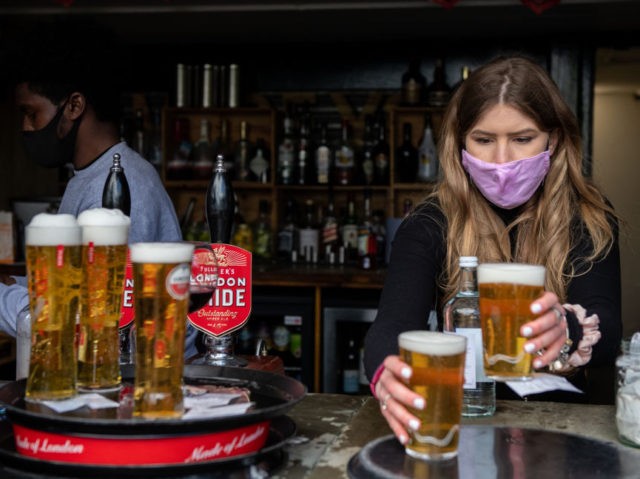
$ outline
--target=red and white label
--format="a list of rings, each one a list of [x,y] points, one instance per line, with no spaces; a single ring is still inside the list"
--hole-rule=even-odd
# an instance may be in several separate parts
[[[49,461],[106,465],[142,465],[181,464],[213,461],[259,451],[265,444],[268,436],[270,420],[221,432],[183,436],[163,437],[150,437],[130,439],[125,436],[96,436],[92,437],[58,434],[28,428],[17,424],[13,425],[16,450],[23,455]]]
[[[64,245],[57,245],[56,250],[56,268],[60,268],[64,266],[64,252],[65,248]]]
[[[165,286],[167,291],[171,297],[177,300],[181,300],[186,298],[188,294],[191,269],[189,263],[184,263],[175,266],[167,275],[165,282]]]
[[[134,318],[133,284],[133,270],[130,258],[130,252],[128,249],[127,256],[124,284],[120,319],[119,324],[119,328],[124,328],[128,326],[133,322]]]
[[[188,315],[189,322],[196,328],[216,337],[230,333],[241,328],[247,321],[251,312],[252,296],[252,256],[250,252],[242,248],[232,245],[220,243],[211,244],[218,263],[218,273],[217,286],[209,303],[200,309]]]

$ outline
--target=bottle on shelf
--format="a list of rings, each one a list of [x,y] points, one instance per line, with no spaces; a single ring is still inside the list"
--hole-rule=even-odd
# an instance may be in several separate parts
[[[299,255],[306,263],[317,263],[319,244],[319,231],[315,216],[315,205],[313,199],[307,199],[305,202],[305,212],[298,231],[299,237]]]
[[[363,211],[362,221],[358,227],[358,237],[357,241],[358,259],[359,267],[366,270],[375,269],[376,265],[377,248],[376,239],[372,229],[373,223],[371,208],[371,190],[367,188],[364,192]]]
[[[451,92],[451,89],[447,83],[446,78],[446,74],[443,60],[439,57],[435,62],[433,82],[428,85],[427,90],[427,105],[434,107],[442,107],[446,106],[449,100]]]
[[[144,120],[144,114],[142,108],[137,108],[135,114],[134,126],[133,149],[143,157],[146,157],[146,138]]]
[[[403,123],[403,141],[396,151],[395,163],[396,169],[396,181],[407,183],[415,182],[418,173],[419,159],[418,150],[413,146],[412,139],[412,127],[411,123]]]
[[[418,106],[424,104],[424,95],[427,84],[426,78],[422,74],[420,70],[420,59],[416,58],[412,58],[409,63],[408,69],[402,76],[401,82],[402,90],[402,105],[407,106]]]
[[[254,252],[255,250],[255,240],[254,233],[250,225],[246,221],[243,215],[237,212],[234,218],[235,227],[231,243],[234,245],[249,251]]]
[[[269,183],[269,162],[265,155],[266,147],[260,140],[256,143],[255,152],[249,163],[249,167],[248,180],[255,181],[264,184]]]
[[[373,128],[373,119],[372,115],[366,115],[364,122],[363,142],[361,168],[361,173],[362,183],[366,185],[372,185],[374,182],[374,172],[375,170],[373,153],[374,141],[375,140]]]
[[[291,197],[286,201],[282,225],[278,231],[277,246],[277,254],[280,259],[288,261],[295,261],[297,257],[298,245],[298,230],[296,224],[297,220],[296,203]]]
[[[297,179],[296,183],[299,185],[307,185],[312,183],[312,166],[310,156],[310,122],[308,113],[305,111],[302,115],[300,122],[299,135],[297,146],[296,158],[297,164]]]
[[[168,162],[166,172],[167,179],[172,180],[183,180],[191,178],[190,158],[193,146],[189,137],[189,119],[185,118],[176,118],[174,123],[173,136],[175,148],[172,159]]]
[[[193,178],[196,179],[205,180],[210,178],[214,167],[214,154],[211,142],[210,133],[210,122],[205,118],[201,118],[200,123],[200,127],[199,138],[194,145],[193,150],[193,160],[192,164],[193,172]]]
[[[347,199],[347,208],[346,215],[342,224],[341,232],[342,240],[342,245],[344,249],[344,262],[353,264],[357,262],[358,230],[358,224],[355,209],[355,202],[353,194],[349,193]]]
[[[349,339],[342,363],[342,391],[346,394],[357,394],[360,390],[360,382],[359,377],[360,371],[359,356],[359,352],[354,339]]]
[[[272,253],[272,234],[269,210],[269,205],[268,201],[263,199],[259,203],[259,213],[258,218],[255,224],[253,233],[254,239],[254,255],[257,259],[266,260],[270,260]]]
[[[483,361],[483,348],[478,297],[477,271],[478,259],[474,256],[463,256],[459,258],[460,272],[460,280],[458,293],[444,306],[444,331],[463,335],[467,337],[467,349],[466,356],[462,416],[489,416],[494,414],[496,405],[495,398],[495,381],[485,375]]]
[[[376,263],[379,265],[384,264],[385,260],[386,236],[385,215],[383,210],[378,209],[373,211],[372,218],[372,231],[375,237],[376,245]]]
[[[112,164],[103,188],[102,201],[102,207],[121,210],[125,215],[130,216],[131,204],[131,199],[129,186],[126,178],[125,173],[120,161],[121,157],[119,153],[114,153]]]
[[[246,121],[241,121],[240,126],[240,136],[236,145],[235,152],[236,178],[237,180],[244,181],[251,179],[250,163],[252,159],[251,156],[252,151],[251,144],[248,138],[248,125]],[[255,175],[259,178],[261,176]]]
[[[424,132],[419,144],[418,153],[418,172],[417,176],[419,181],[428,182],[436,181],[438,176],[438,160],[437,151],[431,126],[430,116],[427,114],[425,117],[425,121]]]
[[[353,185],[355,169],[355,154],[350,135],[350,126],[348,120],[342,120],[341,137],[339,145],[335,152],[334,165],[334,170],[336,177],[335,183],[342,186]]]
[[[223,118],[220,123],[220,132],[219,136],[215,141],[213,147],[215,157],[221,156],[223,157],[226,174],[230,180],[236,178],[237,174],[236,170],[235,157],[229,137],[229,121],[225,118]]]
[[[223,155],[218,155],[216,159],[216,163],[213,176],[207,189],[206,196],[206,218],[210,234],[210,239],[212,243],[230,243],[236,205],[236,201],[231,182],[225,167]]]
[[[336,264],[339,247],[339,228],[337,218],[335,212],[335,207],[333,193],[330,187],[329,192],[327,206],[322,224],[321,247],[325,263],[332,264]]]
[[[294,183],[295,139],[293,128],[293,120],[287,112],[283,121],[283,136],[278,148],[278,183],[285,185],[290,185]]]
[[[326,185],[330,183],[331,176],[332,156],[332,151],[327,139],[327,126],[324,122],[321,127],[320,141],[315,151],[316,182],[321,185]]]
[[[374,168],[374,177],[375,183],[385,185],[389,183],[390,148],[386,138],[386,131],[384,114],[380,113],[378,116],[377,125],[377,140],[373,148]]]

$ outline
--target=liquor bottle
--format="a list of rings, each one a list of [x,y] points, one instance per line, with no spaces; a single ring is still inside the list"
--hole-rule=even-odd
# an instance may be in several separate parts
[[[315,151],[316,182],[321,185],[329,184],[331,176],[332,152],[327,140],[327,127],[324,123],[321,128],[321,133],[319,145]]]
[[[373,211],[372,218],[372,231],[375,237],[376,247],[376,262],[378,265],[383,264],[385,260],[386,238],[386,230],[383,210],[378,209]]]
[[[235,149],[236,180],[245,181],[251,178],[250,170],[251,152],[251,144],[248,138],[248,126],[246,121],[241,121],[240,126],[240,136]]]
[[[130,189],[122,166],[120,162],[120,154],[114,152],[112,165],[104,185],[102,199],[102,206],[105,208],[116,209],[120,209],[125,215],[130,216],[131,204]]]
[[[234,245],[249,251],[254,252],[255,248],[255,242],[254,233],[252,229],[245,219],[244,216],[237,212],[234,217],[235,228],[231,242]]]
[[[342,243],[345,253],[345,261],[349,263],[356,263],[357,258],[358,225],[355,210],[355,202],[352,194],[349,194],[347,200],[347,211],[341,229],[342,239]]]
[[[271,258],[272,246],[272,235],[269,211],[269,204],[267,200],[260,200],[259,205],[259,215],[254,227],[254,249],[253,251],[256,258],[264,260],[267,260]]]
[[[193,150],[193,178],[202,180],[205,179],[210,179],[214,165],[214,155],[210,137],[210,122],[205,118],[201,118],[199,138],[194,145]]]
[[[334,161],[334,170],[336,177],[336,184],[344,186],[352,184],[354,180],[355,165],[354,150],[350,138],[350,128],[347,120],[342,120],[341,139],[338,148],[336,149]]]
[[[142,109],[138,108],[136,110],[134,123],[135,127],[134,128],[133,149],[137,152],[144,157],[146,156],[146,138],[144,124],[144,118]]]
[[[191,175],[190,159],[193,146],[189,138],[189,120],[185,118],[176,118],[174,124],[174,142],[175,148],[172,159],[167,163],[167,178],[171,180],[180,180],[189,179]]]
[[[438,176],[438,161],[436,145],[435,144],[429,115],[425,115],[425,128],[418,150],[418,180],[425,182],[436,181]]]
[[[373,117],[370,115],[366,115],[364,123],[363,142],[361,169],[361,173],[362,183],[366,185],[370,185],[374,183],[374,170],[375,170],[373,154],[374,141],[373,122]]]
[[[459,258],[460,272],[460,281],[458,293],[444,307],[444,331],[463,335],[467,337],[467,345],[462,416],[489,416],[494,414],[496,405],[495,400],[495,381],[485,375],[483,361],[483,350],[478,297],[477,271],[478,259],[473,256],[463,256]]]
[[[278,233],[278,238],[277,253],[280,258],[288,261],[293,259],[294,251],[297,256],[298,232],[296,225],[296,203],[291,197],[286,201],[283,223]]]
[[[299,135],[296,158],[297,162],[297,179],[296,184],[301,185],[312,184],[312,167],[310,159],[310,126],[308,113],[305,112],[302,116],[300,123]]]
[[[280,184],[287,185],[293,184],[294,176],[295,140],[293,130],[293,123],[291,118],[288,113],[287,113],[283,121],[283,137],[278,149],[278,180]]]
[[[342,392],[348,394],[355,394],[359,393],[360,384],[359,383],[359,372],[360,368],[359,361],[359,352],[353,339],[349,339],[342,364]]]
[[[402,104],[405,106],[418,106],[424,103],[424,95],[427,84],[426,78],[422,74],[420,71],[420,60],[416,58],[412,58],[409,63],[408,69],[402,76]]]
[[[216,159],[216,163],[213,176],[207,189],[206,196],[206,218],[209,229],[211,243],[230,243],[236,205],[235,198],[230,179],[224,165],[224,159],[222,155],[218,155]]]
[[[269,182],[269,162],[264,154],[265,148],[258,142],[255,149],[255,153],[249,162],[249,170],[248,179],[251,181],[256,181],[260,183],[265,184]]]
[[[373,150],[374,166],[374,179],[376,184],[389,184],[389,156],[390,152],[389,145],[386,139],[386,132],[384,115],[380,114],[377,123],[377,140]]]
[[[324,256],[324,261],[329,264],[334,264],[336,261],[339,246],[338,227],[337,216],[336,218],[334,200],[332,191],[330,189],[327,206],[322,225],[321,243],[322,252]]]
[[[418,173],[419,158],[418,151],[412,144],[412,125],[409,123],[403,123],[403,143],[397,148],[395,162],[396,170],[396,177],[398,182],[410,183],[415,181]]]
[[[427,105],[435,107],[442,107],[446,106],[450,98],[451,90],[446,81],[446,75],[443,60],[440,58],[435,61],[434,78],[432,83],[427,86]]]
[[[307,263],[317,263],[319,244],[319,231],[317,223],[315,219],[314,211],[315,207],[313,199],[307,199],[305,203],[305,212],[298,231],[299,237],[299,254]]]
[[[365,189],[364,198],[363,218],[358,228],[357,247],[359,267],[367,270],[376,268],[376,238],[372,231],[371,198],[371,189]]]

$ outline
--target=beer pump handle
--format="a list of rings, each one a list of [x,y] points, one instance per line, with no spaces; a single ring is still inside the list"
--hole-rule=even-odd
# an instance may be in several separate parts
[[[234,219],[236,203],[232,185],[224,164],[224,158],[222,154],[217,156],[212,179],[207,189],[205,201],[206,207],[206,217],[212,243],[225,243],[229,244],[231,241],[231,233]]]
[[[102,206],[105,208],[116,209],[120,209],[125,215],[130,216],[131,202],[129,186],[122,166],[120,161],[121,157],[119,153],[114,153],[113,158],[113,162],[104,186],[102,198]]]

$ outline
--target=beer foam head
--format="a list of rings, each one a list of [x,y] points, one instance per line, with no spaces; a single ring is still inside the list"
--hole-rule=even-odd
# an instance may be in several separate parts
[[[540,265],[525,264],[519,263],[485,263],[479,265],[477,271],[478,283],[505,283],[520,284],[534,286],[544,286],[545,276],[545,267]]]
[[[130,254],[131,262],[136,263],[176,263],[191,262],[194,249],[194,244],[175,242],[161,242],[149,243],[135,243],[130,246]]]
[[[460,335],[437,332],[416,330],[404,332],[399,335],[398,340],[400,348],[424,354],[443,356],[459,354],[466,350],[466,338]]]
[[[130,218],[117,209],[99,208],[82,211],[78,217],[78,223],[82,228],[82,232],[83,244],[93,243],[96,245],[109,245],[126,244],[128,240],[128,233],[130,222]]]
[[[29,224],[25,227],[25,243],[28,245],[38,246],[77,245],[81,245],[81,229],[77,222],[76,218],[70,214],[57,214],[41,213],[34,216]]]

